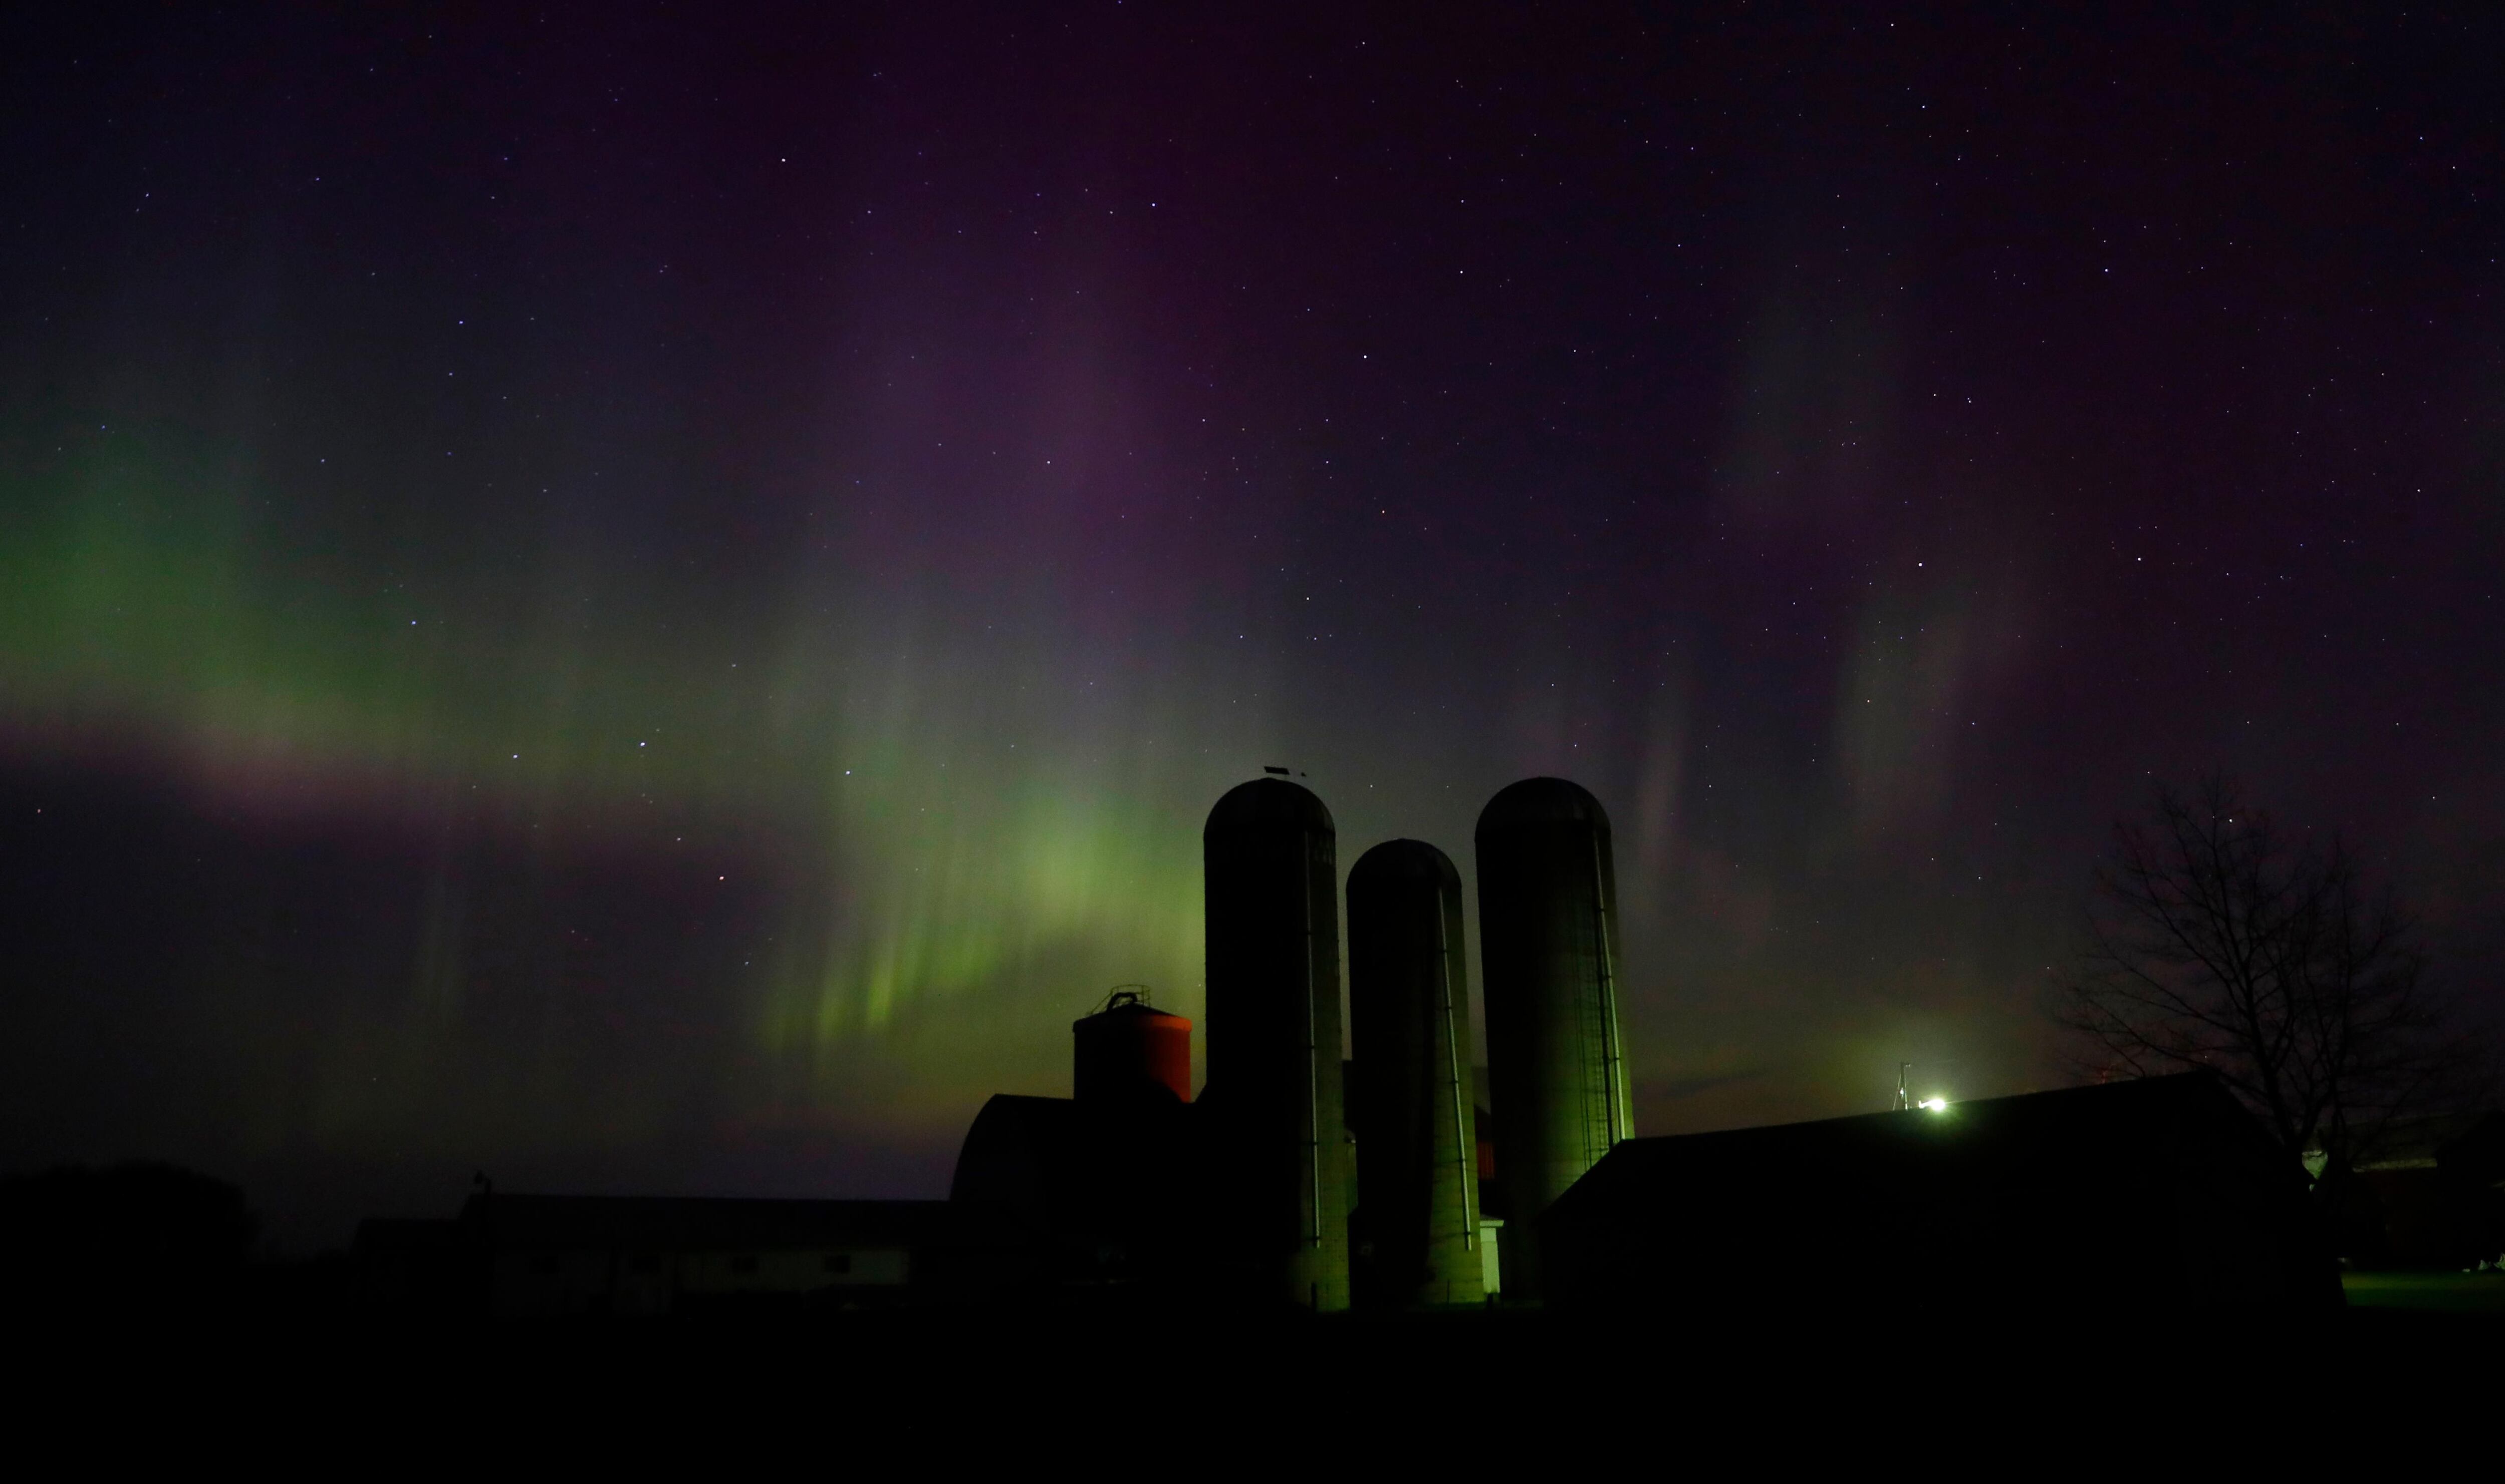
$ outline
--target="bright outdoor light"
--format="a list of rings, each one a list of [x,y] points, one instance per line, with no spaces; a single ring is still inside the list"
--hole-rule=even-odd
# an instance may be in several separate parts
[[[1922,1100],[1919,1105],[1922,1109],[1934,1113],[1944,1113],[1949,1105],[1948,1100],[1942,1096],[1935,1095]]]

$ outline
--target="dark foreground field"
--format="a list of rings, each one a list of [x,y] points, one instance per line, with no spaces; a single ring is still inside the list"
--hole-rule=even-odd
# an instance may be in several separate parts
[[[2489,1317],[2505,1329],[2505,1269],[2492,1269],[2483,1272],[2354,1272],[2344,1275],[2343,1286],[2350,1308],[2387,1312],[2410,1312]]]
[[[1936,1455],[2018,1435],[2059,1452],[2125,1447],[2138,1435],[2203,1433],[2225,1443],[2268,1416],[2276,1447],[2326,1428],[2346,1436],[2367,1418],[2466,1418],[2505,1376],[2504,1283],[2449,1283],[2432,1276],[2352,1280],[2350,1305],[2299,1323],[2205,1313],[2048,1321],[2021,1314],[1824,1313],[1742,1305],[1598,1322],[1515,1310],[1291,1320],[1148,1312],[933,1310],[628,1322],[390,1322],[335,1310],[212,1315],[54,1314],[10,1334],[21,1375],[18,1415],[131,1425],[250,1436],[254,1449],[372,1462],[405,1449],[492,1447],[515,1439],[610,1451],[666,1437],[747,1448],[769,1438],[814,1437],[826,1472],[901,1449],[937,1467],[975,1456],[1030,1455],[1036,1467],[1107,1446],[1106,1430],[1152,1453],[1123,1464],[1200,1468],[1319,1448],[1318,1470],[1353,1445],[1517,1450],[1546,1435],[1577,1447],[1767,1450],[1863,1446],[1871,1419]]]

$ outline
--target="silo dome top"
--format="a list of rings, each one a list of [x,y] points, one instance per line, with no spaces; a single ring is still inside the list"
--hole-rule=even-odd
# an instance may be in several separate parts
[[[1479,834],[1520,826],[1572,823],[1589,823],[1605,831],[1609,827],[1605,812],[1591,792],[1569,780],[1555,777],[1534,777],[1511,784],[1493,797],[1481,813],[1475,830]]]
[[[1205,834],[1237,830],[1271,830],[1288,828],[1335,837],[1335,827],[1330,813],[1319,797],[1304,787],[1282,778],[1266,777],[1240,784],[1222,797],[1212,810],[1205,824]]]
[[[1351,886],[1375,880],[1430,882],[1440,884],[1458,884],[1457,869],[1443,851],[1428,842],[1406,839],[1397,839],[1377,845],[1363,853],[1350,870]]]

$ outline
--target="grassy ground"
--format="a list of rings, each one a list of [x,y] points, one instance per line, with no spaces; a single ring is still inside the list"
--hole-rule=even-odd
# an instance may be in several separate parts
[[[2485,1273],[2365,1271],[2344,1273],[2342,1280],[2349,1305],[2360,1308],[2406,1309],[2505,1317],[2505,1271],[2491,1270]]]

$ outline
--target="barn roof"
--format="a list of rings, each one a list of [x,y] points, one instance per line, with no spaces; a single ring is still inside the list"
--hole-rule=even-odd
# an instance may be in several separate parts
[[[461,1220],[479,1228],[494,1246],[505,1248],[650,1248],[663,1250],[774,1249],[911,1245],[935,1235],[946,1214],[945,1202],[567,1195],[494,1192],[471,1197]]]
[[[1715,1275],[1774,1279],[1874,1296],[2066,1292],[2266,1301],[2282,1293],[2337,1299],[2336,1272],[2312,1230],[2303,1173],[2212,1076],[2194,1074],[1953,1104],[1944,1111],[1888,1113],[1784,1125],[1621,1142],[1538,1220],[1535,1236],[1556,1298],[1567,1304],[1635,1301]]]

